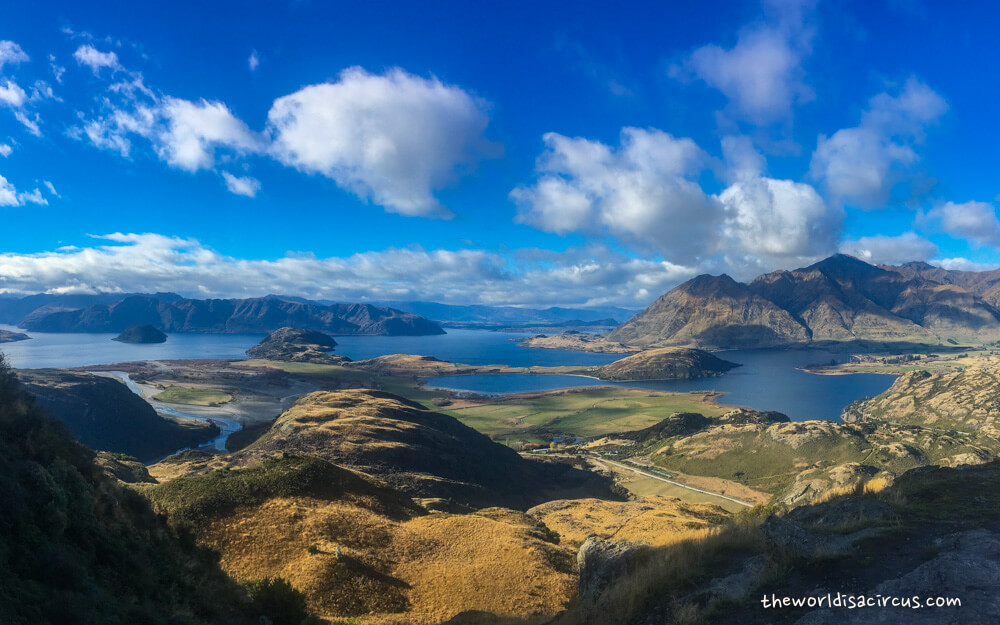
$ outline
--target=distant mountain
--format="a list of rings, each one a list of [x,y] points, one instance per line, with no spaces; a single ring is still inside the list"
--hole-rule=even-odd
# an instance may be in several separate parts
[[[593,322],[611,319],[614,326],[630,317],[637,311],[618,307],[571,308],[552,307],[541,309],[505,306],[467,305],[453,305],[428,302],[381,301],[372,303],[379,306],[387,306],[422,316],[445,325],[460,325],[472,327],[507,327],[517,325],[556,325],[587,325]]]
[[[21,297],[13,296],[0,296],[0,323],[15,325],[19,323],[34,312],[44,308],[51,310],[65,310],[80,309],[101,304],[109,305],[131,296],[136,295],[155,298],[164,301],[175,301],[183,298],[175,293],[138,294],[106,293],[99,294],[38,294]]]
[[[267,333],[286,326],[344,335],[423,335],[442,334],[443,330],[435,323],[416,315],[389,308],[380,308],[366,304],[337,304],[326,306],[271,297],[244,299],[179,299],[168,301],[150,296],[130,296],[111,304],[96,304],[85,308],[68,310],[38,309],[19,323],[19,327],[42,332],[119,332],[132,325],[147,324],[166,332],[241,333]]]
[[[883,269],[895,272],[907,278],[921,278],[944,284],[958,286],[978,296],[991,305],[1000,308],[1000,269],[979,272],[969,271],[948,270],[922,262],[912,262],[897,266],[891,266],[879,265]]]
[[[1000,335],[1000,310],[983,296],[991,292],[989,279],[963,275],[964,271],[945,273],[928,266],[877,267],[841,253],[805,268],[765,274],[744,285],[726,276],[700,275],[670,291],[609,335],[608,339],[641,346],[664,345],[685,345],[720,348],[744,348],[771,347],[829,341],[902,341],[937,342],[951,337],[994,339]],[[1000,272],[995,285],[1000,296]],[[963,286],[976,287],[982,295]]]

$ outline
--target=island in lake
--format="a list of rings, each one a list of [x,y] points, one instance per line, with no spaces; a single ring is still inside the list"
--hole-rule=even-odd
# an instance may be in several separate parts
[[[167,342],[167,334],[148,324],[136,324],[128,327],[112,340],[125,343],[140,344],[155,344]]]

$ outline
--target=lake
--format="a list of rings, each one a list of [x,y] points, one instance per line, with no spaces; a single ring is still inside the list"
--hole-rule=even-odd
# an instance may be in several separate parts
[[[743,350],[718,353],[720,357],[743,364],[723,376],[689,381],[681,380],[616,383],[622,386],[674,391],[709,390],[724,392],[723,402],[765,410],[778,410],[797,420],[838,418],[842,409],[856,399],[881,393],[892,384],[894,376],[871,374],[817,376],[795,369],[807,364],[842,359],[846,356],[818,350]],[[166,344],[136,345],[111,341],[115,334],[29,333],[33,339],[0,345],[13,366],[20,368],[68,367],[138,360],[204,358],[238,359],[245,357],[245,350],[259,342],[263,335],[215,334],[171,334]],[[449,361],[473,365],[500,364],[514,366],[598,366],[618,359],[623,355],[522,348],[514,340],[530,335],[450,328],[445,335],[410,337],[364,336],[338,336],[335,353],[358,360],[396,353],[427,355]],[[429,377],[429,386],[483,393],[510,393],[609,384],[583,376],[503,375]],[[19,331],[13,327],[0,325],[4,329]]]
[[[740,350],[717,353],[720,358],[743,364],[722,376],[692,380],[641,381],[612,383],[584,377],[513,374],[474,376],[444,376],[425,379],[429,387],[489,394],[496,394],[550,390],[558,388],[605,385],[683,392],[698,390],[711,390],[725,393],[720,402],[785,413],[793,420],[823,419],[836,421],[845,407],[856,399],[876,395],[886,390],[895,381],[895,376],[879,374],[860,374],[825,376],[809,374],[797,368],[808,364],[828,362],[832,359],[844,360],[845,355],[818,350]]]

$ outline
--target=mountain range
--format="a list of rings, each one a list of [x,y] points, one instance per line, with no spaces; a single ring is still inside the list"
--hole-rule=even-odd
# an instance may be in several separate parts
[[[609,340],[645,347],[657,345],[682,345],[715,348],[763,348],[831,342],[902,342],[938,343],[950,340],[996,340],[1000,335],[1000,271],[982,272],[948,271],[919,262],[898,266],[875,266],[850,256],[838,254],[812,265],[791,271],[781,270],[761,275],[748,283],[739,283],[727,275],[700,275],[676,287],[608,335]]]
[[[158,295],[129,295],[107,304],[105,296],[88,296],[94,299],[71,300],[53,299],[37,296],[26,304],[21,300],[0,300],[0,309],[5,310],[4,319],[24,312],[17,325],[30,331],[49,332],[119,332],[132,325],[147,324],[166,332],[241,333],[265,333],[287,326],[342,335],[431,335],[445,333],[438,324],[417,315],[390,308],[381,308],[366,304],[339,304],[323,305],[289,300],[272,296],[246,299],[190,299],[168,294],[165,298]],[[41,305],[25,313],[25,309],[36,303]]]

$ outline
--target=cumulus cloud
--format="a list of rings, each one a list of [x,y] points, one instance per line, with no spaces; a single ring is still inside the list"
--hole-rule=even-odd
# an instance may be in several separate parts
[[[714,226],[722,217],[722,205],[702,190],[695,180],[708,158],[691,139],[678,138],[656,129],[623,128],[618,149],[596,141],[548,133],[543,138],[546,149],[536,162],[537,180],[533,185],[516,187],[509,196],[518,206],[518,220],[546,231],[563,234],[575,231],[590,233],[606,232],[642,247],[656,250],[669,259],[689,259],[710,249],[715,236]]]
[[[48,202],[37,188],[29,192],[18,192],[15,186],[9,181],[4,176],[0,175],[0,207],[16,207],[28,204],[48,205]]]
[[[234,194],[241,195],[252,198],[256,196],[261,187],[260,181],[250,176],[240,177],[236,176],[227,172],[222,172],[222,176],[229,191]]]
[[[932,242],[913,232],[906,232],[897,236],[877,235],[860,237],[843,241],[840,246],[840,251],[870,263],[877,264],[897,265],[915,261],[927,261],[938,254],[938,247]]]
[[[274,260],[252,260],[223,255],[192,239],[151,234],[114,234],[99,237],[92,245],[31,254],[0,253],[0,292],[24,293],[47,292],[126,292],[173,291],[200,297],[248,297],[271,293],[344,301],[415,299],[460,303],[593,305],[614,304],[642,306],[679,282],[695,274],[695,269],[663,262],[625,257],[605,249],[577,249],[558,254],[528,250],[516,251],[510,259],[487,250],[454,250],[392,249],[322,259],[309,254],[290,255]]]
[[[978,246],[1000,247],[1000,221],[993,206],[987,203],[974,201],[960,203],[950,202],[932,208],[925,217],[929,222],[938,224],[943,231],[955,237],[967,240]]]
[[[104,52],[97,50],[93,45],[85,44],[78,47],[78,49],[74,52],[73,57],[80,66],[85,66],[91,69],[95,76],[98,76],[103,68],[108,68],[114,71],[122,68],[116,53],[112,51]]]
[[[22,124],[32,134],[40,137],[39,117],[35,114],[31,114],[28,110],[26,106],[31,99],[24,89],[12,80],[5,80],[0,85],[0,105],[13,111],[16,120]]]
[[[671,67],[671,76],[682,79],[694,77],[723,93],[730,101],[734,110],[739,116],[757,123],[768,123],[789,115],[795,103],[810,100],[814,93],[805,83],[802,61],[811,51],[812,30],[804,24],[803,14],[812,2],[785,1],[781,2],[773,1],[765,4],[770,14],[767,19],[748,25],[741,30],[734,46],[728,49],[712,44],[698,48],[680,65]]]
[[[246,125],[240,120],[222,103],[203,100],[194,102],[166,96],[158,110],[166,126],[155,139],[158,153],[169,165],[188,171],[213,168],[214,164],[214,151],[216,147],[229,148],[241,153],[257,150],[258,141]]]
[[[828,206],[812,186],[807,184],[756,176],[745,176],[720,193],[719,198],[726,209],[726,215],[722,227],[726,242],[726,255],[739,252],[764,260],[769,264],[784,264],[797,260],[804,261],[827,255],[836,249],[843,217],[842,210]]]
[[[28,62],[30,58],[17,43],[7,40],[2,40],[0,43],[0,71],[3,70],[4,65],[18,65],[23,62]]]
[[[12,146],[8,144],[0,144],[0,156],[7,157],[13,152]]]
[[[809,261],[836,249],[844,211],[827,205],[811,185],[763,177],[764,160],[745,137],[727,137],[722,143],[732,184],[717,196],[705,193],[696,180],[711,163],[703,151],[690,139],[679,139],[656,129],[624,128],[617,149],[596,141],[550,133],[543,137],[546,149],[535,164],[538,177],[534,184],[515,188],[509,196],[518,206],[518,221],[558,234],[576,232],[609,235],[644,252],[654,252],[671,262],[697,265],[714,262],[718,255],[726,269],[769,268],[798,260]]]
[[[451,213],[439,203],[433,193],[455,180],[456,169],[474,164],[482,158],[496,154],[498,147],[485,139],[484,133],[489,122],[486,104],[460,88],[409,74],[400,69],[392,69],[382,75],[371,74],[354,66],[343,71],[336,82],[312,85],[276,100],[268,114],[268,130],[273,139],[271,153],[279,162],[306,172],[320,174],[332,179],[341,187],[392,211],[408,215],[447,216]]]
[[[882,93],[871,99],[859,126],[840,130],[829,137],[821,135],[811,160],[810,175],[823,181],[832,195],[838,198],[855,203],[864,208],[881,207],[888,201],[893,187],[904,180],[919,159],[915,147],[923,142],[926,128],[945,113],[948,107],[943,98],[922,82],[911,77],[897,96]]]

